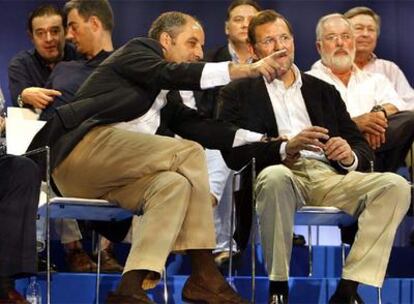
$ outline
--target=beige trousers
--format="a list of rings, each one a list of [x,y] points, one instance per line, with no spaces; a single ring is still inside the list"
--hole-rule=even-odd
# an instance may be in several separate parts
[[[315,160],[301,159],[290,169],[283,165],[268,166],[259,175],[256,182],[255,189],[257,195],[256,206],[259,219],[260,232],[267,269],[271,280],[284,281],[288,279],[290,258],[292,249],[292,238],[295,210],[303,204],[318,206],[334,206],[349,214],[358,217],[358,232],[343,269],[342,278],[378,287],[382,286],[396,230],[407,211],[410,203],[410,188],[406,180],[394,173],[369,173],[351,172],[345,175],[338,174],[334,168],[320,161]]]
[[[136,212],[142,208],[143,216],[133,222],[132,246],[123,272],[142,269],[161,273],[170,252],[191,249],[215,249],[215,236],[212,204],[209,188],[204,149],[195,142],[154,135],[150,135],[127,131],[108,126],[94,128],[82,139],[69,155],[53,172],[53,177],[60,191],[65,195],[89,198],[103,198],[117,203],[122,207]],[[144,286],[151,287],[153,282],[144,282]]]

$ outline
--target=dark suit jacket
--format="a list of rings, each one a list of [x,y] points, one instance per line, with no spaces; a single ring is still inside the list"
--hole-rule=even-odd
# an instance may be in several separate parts
[[[58,108],[55,114],[34,138],[29,148],[32,149],[47,145],[51,147],[51,171],[55,168],[71,151],[87,132],[96,126],[131,120],[141,116],[148,111],[161,89],[180,90],[200,90],[200,79],[205,63],[171,63],[164,60],[161,46],[157,41],[146,38],[135,38],[116,51],[99,66],[95,70],[80,88],[73,103]],[[213,148],[229,148],[233,144],[234,128],[220,132],[223,136],[210,142],[214,144]],[[42,159],[35,159],[41,163]],[[194,125],[198,122],[193,120]]]
[[[358,158],[358,170],[370,170],[370,160],[373,160],[373,154],[367,143],[351,119],[339,94],[334,87],[320,80],[306,74],[302,74],[303,85],[301,89],[302,93],[310,119],[313,125],[320,126],[327,128],[331,137],[340,136],[347,140]],[[219,117],[240,127],[265,134],[272,137],[278,137],[277,123],[271,103],[263,78],[247,79],[233,82],[221,90],[219,101],[222,106]],[[264,143],[256,143],[232,149],[230,153],[222,153],[229,167],[239,169],[254,157],[256,158],[257,174],[265,167],[281,163],[279,152],[281,141]],[[236,202],[236,216],[237,222],[235,236],[237,243],[241,249],[246,248],[248,241],[252,215],[252,179],[249,171],[244,176],[242,190],[235,194]],[[330,163],[341,172],[346,173],[335,161]]]
[[[312,125],[328,128],[330,137],[340,136],[348,142],[358,158],[358,170],[367,172],[370,168],[370,162],[373,158],[373,153],[368,144],[348,114],[346,107],[339,94],[333,86],[306,74],[302,74],[303,84],[301,90]],[[222,103],[220,118],[243,128],[266,134],[271,137],[279,136],[276,120],[263,78],[251,79],[236,81],[223,88],[219,98]],[[256,157],[257,168],[258,172],[267,166],[281,163],[279,152],[281,141],[265,143],[258,143],[234,149],[232,153],[224,155],[226,160],[231,168],[239,169],[253,157]],[[340,172],[346,173],[335,161],[330,164]]]

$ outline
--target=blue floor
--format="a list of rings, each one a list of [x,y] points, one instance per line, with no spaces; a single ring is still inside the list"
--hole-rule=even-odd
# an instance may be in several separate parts
[[[312,277],[308,277],[308,252],[307,247],[294,248],[291,269],[291,278],[289,282],[290,290],[290,304],[305,303],[325,304],[334,291],[340,275],[340,247],[318,246],[314,248],[314,272]],[[395,247],[392,253],[386,279],[381,292],[383,304],[414,303],[414,249],[409,247]],[[90,304],[95,303],[95,288],[96,276],[92,274],[83,274],[60,272],[52,275],[52,303],[60,304],[66,303],[70,304],[81,303]],[[187,259],[182,256],[171,256],[167,268],[169,303],[181,303],[181,289],[189,273],[189,267]],[[248,252],[238,264],[236,275],[234,279],[234,285],[241,295],[247,299],[251,299],[250,257]],[[256,285],[256,303],[267,303],[267,287],[268,283],[260,253],[260,247],[258,247],[258,257]],[[100,278],[100,303],[104,303],[107,293],[115,288],[120,279],[120,274],[113,275],[103,274]],[[367,286],[360,286],[359,292],[365,303],[377,303],[377,289]],[[163,284],[159,285],[149,293],[156,303],[164,303],[163,296]],[[38,278],[42,288],[43,303],[46,303],[46,277],[41,275]],[[23,279],[18,281],[17,287],[20,292],[25,293],[28,280]]]

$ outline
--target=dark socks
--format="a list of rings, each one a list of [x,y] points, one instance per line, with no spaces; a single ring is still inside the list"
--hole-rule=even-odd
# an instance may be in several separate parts
[[[358,286],[359,283],[351,280],[341,279],[339,283],[335,292],[335,295],[342,299],[347,300],[349,300],[356,294]]]
[[[289,291],[288,282],[289,281],[269,281],[269,294],[270,296],[276,294],[285,296],[287,299]]]
[[[14,289],[14,279],[9,278],[11,277],[6,277],[0,276],[0,299],[4,299],[7,298],[7,294],[9,290]]]
[[[149,272],[148,270],[131,270],[133,271],[129,271],[122,275],[120,283],[116,291],[117,293],[126,295],[130,295],[134,294],[137,290],[141,289],[142,291],[142,284]]]

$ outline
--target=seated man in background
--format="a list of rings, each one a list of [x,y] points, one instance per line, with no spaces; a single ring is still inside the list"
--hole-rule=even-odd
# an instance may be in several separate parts
[[[165,265],[167,257],[171,251],[186,251],[191,258],[192,272],[183,289],[182,296],[185,301],[216,303],[245,303],[226,282],[216,267],[211,251],[215,245],[212,205],[203,149],[195,142],[153,135],[162,122],[159,111],[167,104],[166,97],[168,90],[198,90],[226,84],[233,79],[263,75],[272,81],[277,65],[275,53],[251,65],[239,65],[231,63],[184,63],[182,57],[172,51],[178,48],[201,50],[204,44],[204,33],[200,24],[191,16],[173,11],[171,20],[174,24],[168,32],[160,32],[157,40],[146,38],[135,38],[116,51],[97,67],[77,93],[74,102],[57,108],[56,113],[36,135],[28,149],[46,145],[51,147],[51,167],[53,179],[60,192],[65,195],[108,199],[133,212],[143,211],[143,215],[133,223],[132,245],[119,286],[108,298],[108,303],[152,303],[144,291],[155,286]],[[228,149],[249,142],[243,135],[246,131],[225,123],[203,120],[193,111],[183,107],[182,111],[170,113],[171,129],[182,137],[196,140],[210,148]],[[151,29],[152,34],[159,30],[160,25],[156,20]]]
[[[53,70],[59,62],[78,59],[75,49],[71,44],[65,43],[65,35],[66,33],[64,23],[65,17],[61,10],[50,4],[46,4],[38,7],[29,14],[27,31],[35,49],[20,52],[10,60],[8,71],[10,95],[14,106],[23,107],[28,107],[39,113],[45,108],[53,102],[55,97],[61,94],[59,91],[45,88],[45,83]],[[83,249],[80,241],[82,238],[77,222],[71,219],[54,220],[51,228],[54,228],[64,247],[66,254],[66,260],[71,271],[81,272],[96,271],[96,264],[91,260]],[[44,245],[45,224],[43,218],[37,221],[38,231],[38,243]],[[43,271],[46,267],[45,261],[39,257],[39,269]]]
[[[367,7],[354,7],[346,12],[344,15],[351,23],[354,29],[356,53],[354,63],[362,70],[370,72],[383,74],[392,84],[395,90],[398,94],[406,103],[406,109],[414,110],[414,91],[400,68],[394,62],[387,60],[378,58],[374,53],[381,28],[381,17],[374,11]]]
[[[79,59],[72,44],[65,43],[65,35],[64,16],[62,12],[54,6],[49,4],[45,4],[38,7],[30,13],[27,23],[28,25],[27,31],[35,49],[18,52],[11,60],[8,68],[9,88],[12,101],[14,106],[27,107],[37,110],[43,109],[53,101],[54,96],[59,95],[59,92],[45,89],[44,86],[51,72],[58,62]]]
[[[389,171],[394,172],[403,165],[405,158],[414,138],[414,113],[406,110],[406,104],[395,91],[392,85],[384,75],[361,70],[354,64],[355,52],[355,40],[352,27],[349,21],[342,14],[332,14],[322,17],[319,21],[316,28],[316,45],[322,60],[315,63],[308,73],[325,81],[335,86],[340,93],[352,118],[371,146],[375,151],[375,159],[374,166],[376,171],[383,172]]]
[[[283,54],[277,61],[279,65],[275,80],[269,82],[262,78],[237,80],[226,86],[219,94],[223,107],[220,117],[243,128],[264,134],[271,138],[267,143],[254,143],[233,149],[230,153],[224,153],[225,159],[231,168],[238,169],[255,156],[258,176],[254,185],[256,194],[256,207],[265,262],[269,277],[269,303],[288,303],[288,283],[295,210],[304,205],[333,206],[358,218],[359,231],[343,268],[342,277],[329,303],[353,303],[360,300],[356,290],[359,283],[375,286],[382,286],[395,233],[409,206],[410,198],[410,187],[403,178],[392,173],[362,173],[357,171],[368,171],[374,154],[350,117],[340,96],[334,87],[314,77],[301,73],[294,63],[294,41],[292,27],[284,17],[272,10],[264,10],[255,15],[249,25],[249,42],[257,57],[264,58],[277,50]]]
[[[217,199],[218,203],[214,211],[214,218],[215,222],[217,246],[214,251],[216,264],[220,266],[222,270],[226,267],[230,256],[230,237],[235,236],[233,243],[233,253],[237,254],[238,249],[244,250],[247,245],[248,239],[248,232],[250,228],[251,215],[246,215],[246,218],[240,218],[239,208],[235,208],[239,215],[235,217],[239,222],[237,223],[236,232],[231,231],[231,225],[230,221],[232,204],[232,192],[233,188],[232,181],[233,174],[227,166],[218,150],[206,150],[207,164],[209,172],[210,186],[212,192]],[[237,63],[249,63],[253,62],[253,55],[248,47],[247,40],[247,31],[248,25],[251,19],[257,12],[261,10],[260,6],[253,0],[234,0],[228,6],[225,24],[225,33],[227,37],[227,44],[216,49],[210,50],[205,54],[204,61],[211,62],[231,61]],[[195,103],[190,101],[188,97],[182,93],[183,102],[188,106],[195,108],[201,113],[205,114],[209,117],[216,118],[218,106],[217,104],[218,94],[221,87],[217,87],[202,93],[202,98],[197,99],[199,93],[195,91]],[[236,204],[243,204],[246,202],[239,200]]]
[[[16,303],[20,304],[27,303],[22,295],[15,290],[15,279],[24,276],[36,273],[36,219],[40,188],[40,174],[37,165],[29,159],[24,157],[8,155],[0,155],[0,264],[0,303]],[[4,126],[2,117],[0,115],[0,130]]]
[[[83,55],[85,59],[76,60],[61,62],[55,67],[45,85],[46,88],[52,89],[60,92],[62,94],[55,97],[53,102],[43,109],[40,115],[40,120],[47,120],[53,116],[55,108],[59,107],[72,101],[78,89],[97,66],[112,53],[113,49],[112,38],[112,32],[114,23],[113,18],[112,8],[107,0],[74,0],[66,3],[64,9],[65,14],[67,17],[67,38],[76,46],[76,50],[79,54]],[[101,239],[101,270],[104,272],[122,272],[123,268],[117,261],[113,253],[113,244],[103,237]],[[71,262],[70,257],[75,255],[69,254],[68,264],[72,271],[83,271],[78,267],[73,267],[78,264]],[[77,248],[80,249],[86,265],[91,262],[81,248]]]

